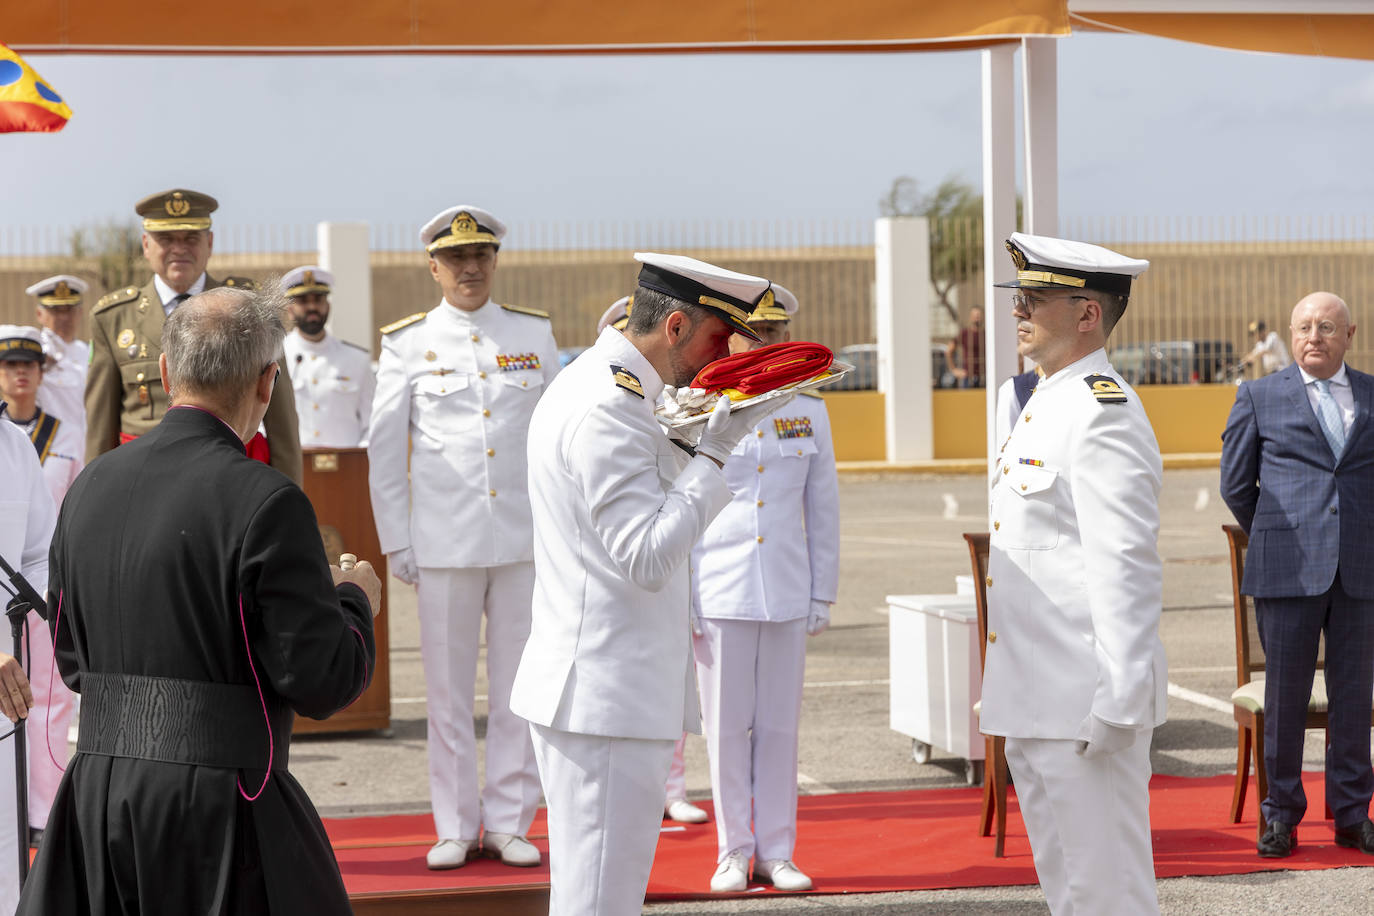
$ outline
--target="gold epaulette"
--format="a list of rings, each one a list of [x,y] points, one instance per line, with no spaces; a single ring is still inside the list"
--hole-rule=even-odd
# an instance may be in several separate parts
[[[251,291],[256,289],[256,281],[251,278],[238,276],[229,276],[224,279],[223,284],[226,287]]]
[[[106,294],[98,300],[94,308],[93,313],[102,311],[115,305],[121,304],[132,301],[138,297],[140,292],[137,287],[127,287]]]
[[[501,308],[508,311],[526,315],[547,320],[551,320],[551,316],[548,312],[538,309],[514,305],[502,304]]]
[[[380,333],[384,334],[389,334],[424,319],[428,313],[426,312],[418,312],[384,326],[380,328]]]

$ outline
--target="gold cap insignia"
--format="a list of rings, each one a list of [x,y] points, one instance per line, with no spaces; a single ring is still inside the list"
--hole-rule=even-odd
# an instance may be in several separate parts
[[[66,281],[59,281],[52,293],[53,297],[60,297],[64,298],[72,295],[71,290]]]
[[[1019,270],[1024,270],[1027,265],[1027,260],[1023,252],[1010,241],[1006,241],[1005,245],[1013,260],[1015,267]]]
[[[766,309],[772,307],[775,301],[775,296],[771,288],[766,290],[761,298],[755,305],[755,309]]]
[[[307,270],[304,274],[302,285],[311,286],[315,284],[315,280],[313,271]]]
[[[134,332],[127,328],[120,331],[116,339],[117,346],[124,348],[128,347],[134,343]]]
[[[455,236],[471,234],[476,232],[478,227],[477,221],[466,211],[460,211],[453,219],[450,225],[450,231]]]
[[[176,217],[184,217],[190,210],[190,202],[186,200],[181,192],[174,192],[170,198],[165,202],[164,209],[169,216]]]
[[[143,229],[148,232],[167,231],[197,231],[209,229],[211,224],[211,213],[217,209],[218,203],[213,197],[196,191],[184,189],[173,189],[146,196],[135,205],[135,211],[143,220]]]

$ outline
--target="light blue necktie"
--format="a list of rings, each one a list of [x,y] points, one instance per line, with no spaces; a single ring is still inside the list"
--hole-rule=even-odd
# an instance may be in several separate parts
[[[1318,391],[1317,406],[1317,413],[1320,425],[1335,457],[1339,460],[1345,445],[1345,430],[1340,410],[1331,393],[1329,379],[1318,379],[1313,382]]]

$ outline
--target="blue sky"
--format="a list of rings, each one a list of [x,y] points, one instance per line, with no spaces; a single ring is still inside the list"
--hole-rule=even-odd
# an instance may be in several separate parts
[[[217,225],[307,224],[322,219],[355,219],[412,229],[452,202],[479,203],[510,223],[593,220],[872,219],[880,197],[898,175],[910,175],[929,188],[948,175],[980,182],[979,53],[928,54],[484,57],[220,57],[28,55],[29,62],[65,97],[75,116],[57,135],[0,135],[4,224],[12,227],[132,219],[132,202],[147,193],[180,184],[218,196]],[[1367,164],[1374,137],[1374,63],[1254,54],[1141,37],[1086,34],[1059,43],[1061,214],[1067,218],[1126,215],[1361,214],[1374,202],[1374,173]]]

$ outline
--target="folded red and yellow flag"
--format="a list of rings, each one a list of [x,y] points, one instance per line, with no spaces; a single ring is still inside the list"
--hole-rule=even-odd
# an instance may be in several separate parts
[[[52,132],[61,130],[71,116],[71,111],[61,98],[19,55],[0,43],[0,132]]]
[[[751,397],[813,378],[828,370],[833,362],[833,352],[821,344],[805,342],[790,342],[769,345],[761,348],[736,354],[713,362],[702,368],[692,383],[692,387],[718,391],[734,390],[745,396]]]

